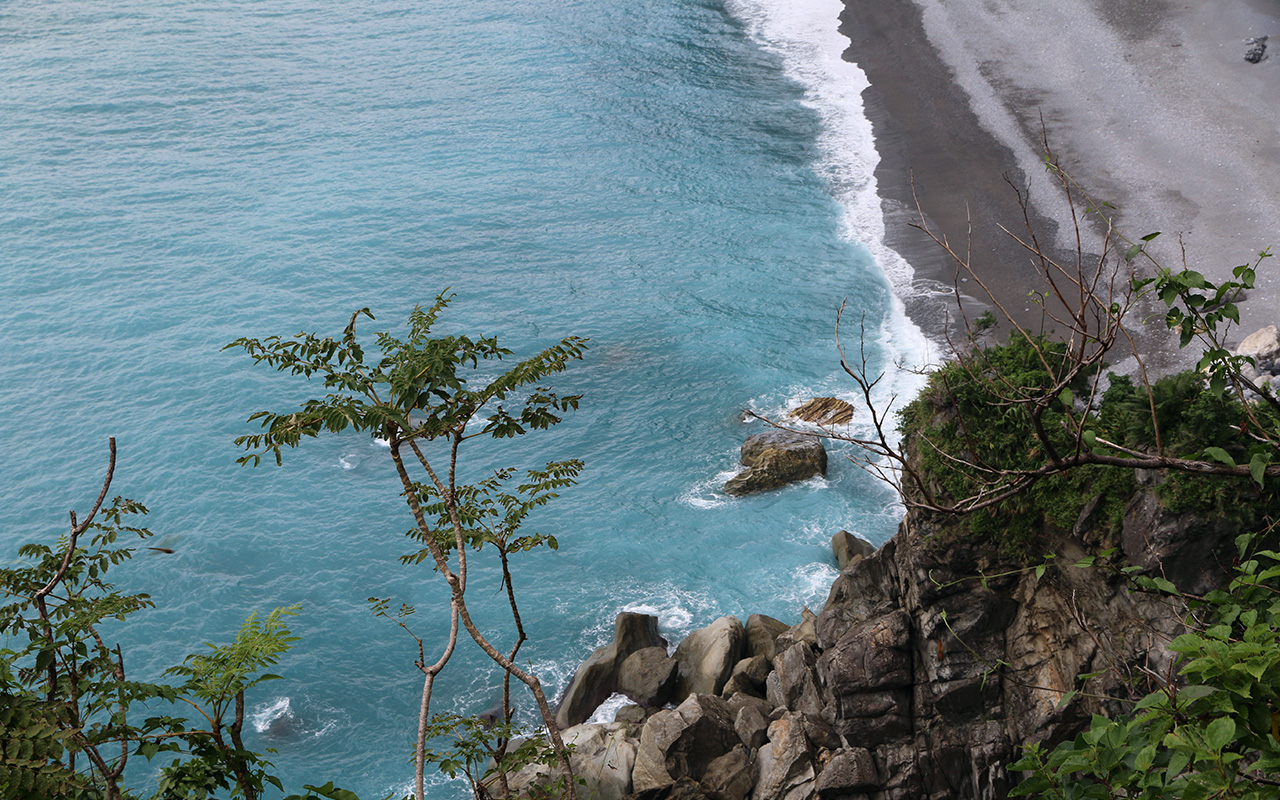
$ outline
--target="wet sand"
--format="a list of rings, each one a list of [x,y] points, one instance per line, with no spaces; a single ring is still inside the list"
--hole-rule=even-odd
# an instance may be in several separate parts
[[[1196,5],[1150,0],[1091,0],[1068,4],[1046,0],[846,0],[840,29],[852,42],[845,56],[865,70],[872,86],[864,96],[882,158],[876,174],[887,215],[889,243],[915,267],[917,285],[907,302],[909,312],[930,332],[939,331],[940,305],[923,299],[931,288],[957,282],[955,264],[910,223],[919,221],[912,186],[927,224],[960,249],[972,224],[973,266],[1001,303],[1026,324],[1036,326],[1041,314],[1026,296],[1043,287],[1030,256],[997,227],[1002,224],[1020,235],[1027,231],[1018,198],[1006,180],[1031,199],[1030,218],[1041,239],[1066,256],[1074,247],[1074,230],[1063,194],[1043,165],[1042,131],[1068,174],[1097,201],[1113,203],[1116,227],[1132,238],[1162,230],[1151,250],[1164,265],[1178,266],[1184,246],[1188,265],[1219,281],[1266,246],[1280,250],[1280,1],[1230,0]],[[1261,270],[1257,288],[1242,308],[1242,329],[1235,338],[1280,319],[1280,256]],[[1270,35],[1268,59],[1253,65],[1245,61],[1246,38]],[[1098,252],[1098,225],[1085,227],[1085,249]],[[1165,336],[1153,331],[1143,338],[1157,350]],[[981,297],[971,281],[960,290]]]

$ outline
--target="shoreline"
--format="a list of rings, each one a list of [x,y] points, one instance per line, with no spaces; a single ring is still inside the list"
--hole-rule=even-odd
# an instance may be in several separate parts
[[[1158,229],[1166,232],[1150,250],[1167,266],[1178,266],[1184,248],[1188,265],[1219,281],[1267,245],[1280,249],[1280,182],[1268,176],[1280,174],[1280,128],[1267,101],[1280,91],[1280,8],[1253,0],[1234,0],[1217,9],[1174,8],[1160,0],[1142,0],[1121,11],[1104,5],[1064,9],[1044,0],[1004,0],[997,6],[974,0],[845,0],[839,30],[851,42],[843,57],[863,69],[871,85],[862,95],[880,157],[875,173],[885,218],[887,244],[910,262],[916,273],[905,302],[909,316],[935,338],[955,329],[955,297],[939,296],[938,288],[960,288],[969,318],[991,305],[979,287],[957,283],[956,264],[932,240],[911,225],[919,220],[916,200],[928,226],[962,252],[970,223],[974,271],[1019,323],[1038,329],[1042,315],[1027,296],[1042,285],[1028,253],[997,226],[1023,234],[1027,224],[1012,185],[1030,199],[1029,220],[1042,242],[1054,242],[1058,254],[1074,244],[1070,209],[1042,166],[1041,123],[1066,172],[1096,200],[1115,203],[1117,228],[1134,238]],[[1274,321],[1271,310],[1280,299],[1280,281],[1260,269],[1257,287],[1242,308],[1242,324],[1234,339]],[[1143,333],[1141,346],[1157,370],[1177,369],[1184,361],[1162,329]],[[1269,58],[1256,65],[1244,61],[1244,38],[1272,34]],[[1097,231],[1085,226],[1085,250],[1100,250]]]
[[[919,8],[910,0],[845,0],[839,29],[851,42],[843,56],[864,70],[871,85],[863,94],[865,112],[872,125],[879,160],[875,174],[885,219],[885,244],[903,256],[915,270],[910,293],[903,298],[908,314],[931,338],[941,339],[956,328],[957,264],[942,248],[918,228],[921,210],[930,229],[953,243],[963,242],[971,219],[973,252],[991,254],[973,264],[1004,305],[1014,311],[1039,280],[1024,251],[995,226],[999,220],[1021,220],[1022,210],[1005,177],[1023,190],[1026,182],[1011,150],[985,130],[962,93],[953,85],[950,69],[929,42]],[[980,291],[961,291],[969,318],[991,305]],[[1031,323],[1032,316],[1024,311],[1018,322]],[[1038,224],[1052,224],[1040,217]]]

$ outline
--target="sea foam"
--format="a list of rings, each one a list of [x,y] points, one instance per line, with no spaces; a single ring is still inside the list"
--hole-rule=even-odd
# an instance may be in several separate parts
[[[842,6],[841,0],[728,0],[727,9],[745,24],[749,35],[764,49],[780,58],[786,75],[804,87],[804,103],[818,114],[823,126],[818,138],[820,157],[815,167],[842,208],[843,236],[866,247],[894,289],[891,323],[874,336],[900,361],[917,366],[929,363],[937,348],[906,315],[900,297],[915,290],[913,267],[898,253],[885,244],[885,222],[874,171],[879,161],[870,121],[866,115],[861,93],[871,85],[861,67],[842,58],[850,42],[837,29]],[[892,379],[892,393],[912,393],[921,383],[916,375],[899,369]]]

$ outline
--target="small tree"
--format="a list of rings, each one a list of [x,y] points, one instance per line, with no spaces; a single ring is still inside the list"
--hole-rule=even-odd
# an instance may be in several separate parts
[[[116,467],[116,442],[111,438],[109,465],[97,500],[83,519],[71,512],[71,530],[53,547],[35,542],[18,548],[19,564],[0,568],[0,631],[16,643],[16,649],[0,649],[0,794],[5,797],[112,800],[135,796],[122,782],[132,754],[151,758],[162,752],[179,755],[163,772],[157,798],[202,798],[221,788],[249,800],[259,797],[265,785],[281,786],[269,772],[270,763],[244,745],[242,735],[246,689],[276,676],[261,673],[295,642],[282,620],[297,608],[273,610],[263,621],[251,616],[230,646],[212,646],[165,673],[188,679],[181,687],[129,679],[123,648],[107,642],[106,627],[154,604],[147,594],[122,592],[107,581],[107,572],[137,552],[120,539],[148,539],[151,531],[128,523],[148,512],[142,504],[118,497],[104,508]],[[147,716],[157,702],[189,704],[207,724],[207,729],[175,715]]]
[[[407,338],[399,339],[387,332],[375,335],[379,358],[368,359],[355,331],[360,316],[374,317],[367,308],[356,312],[338,339],[303,332],[292,338],[238,339],[227,347],[241,349],[255,361],[296,376],[321,376],[326,393],[289,412],[257,412],[248,419],[259,423],[264,432],[238,437],[236,443],[248,452],[239,462],[256,465],[268,454],[280,463],[283,451],[323,432],[353,430],[385,441],[415,526],[408,534],[420,547],[404,561],[429,561],[450,589],[451,628],[445,647],[436,661],[428,665],[420,638],[417,666],[424,674],[416,746],[415,795],[422,800],[433,681],[449,661],[456,645],[459,625],[504,672],[504,723],[511,719],[508,679],[513,676],[531,690],[565,772],[573,773],[540,679],[514,662],[525,636],[509,569],[509,554],[556,543],[553,537],[515,535],[528,512],[556,496],[556,490],[572,484],[581,467],[579,461],[554,462],[531,472],[513,494],[501,490],[514,473],[503,469],[476,485],[458,484],[458,458],[462,444],[477,437],[508,438],[551,427],[579,405],[579,395],[562,396],[538,384],[582,357],[586,340],[571,336],[490,378],[485,365],[513,354],[493,337],[436,336],[432,329],[453,295],[441,294],[429,308],[416,307],[409,317]],[[475,624],[467,608],[468,550],[488,544],[497,550],[517,638],[510,652],[503,653]],[[376,612],[385,613],[387,601],[373,600]]]

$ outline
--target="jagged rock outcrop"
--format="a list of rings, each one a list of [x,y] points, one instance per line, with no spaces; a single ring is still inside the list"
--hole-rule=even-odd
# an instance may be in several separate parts
[[[838,566],[842,570],[846,569],[854,559],[868,556],[875,552],[876,547],[869,542],[847,531],[841,530],[832,537],[832,550]]]
[[[1006,769],[1029,741],[1051,744],[1082,731],[1093,713],[1118,713],[1122,706],[1112,699],[1136,691],[1131,678],[1148,669],[1163,675],[1173,660],[1163,645],[1181,630],[1179,610],[1158,596],[1131,592],[1116,570],[1069,567],[1086,554],[1112,546],[1152,573],[1166,575],[1186,591],[1201,591],[1222,577],[1217,565],[1232,540],[1230,527],[1172,514],[1156,502],[1154,479],[1141,474],[1118,531],[1098,523],[1097,502],[1088,502],[1070,531],[1046,530],[1044,544],[1059,557],[1041,573],[1005,558],[991,543],[957,529],[954,520],[911,511],[890,543],[849,558],[819,615],[805,609],[795,626],[754,614],[745,627],[729,616],[691,635],[676,649],[685,699],[678,708],[658,711],[624,734],[636,749],[631,788],[636,799],[809,800],[999,800],[1017,783]],[[1068,692],[1084,689],[1072,702],[1061,702]]]
[[[772,662],[777,652],[776,641],[779,636],[788,630],[790,626],[772,617],[759,614],[753,614],[748,617],[745,627],[749,654],[753,656],[759,655]]]
[[[648,648],[662,648],[665,654],[666,640],[658,634],[657,618],[650,615],[622,612],[616,617],[614,638],[609,644],[596,649],[579,667],[561,699],[556,716],[557,725],[563,730],[586,721],[600,704],[617,689],[619,670],[627,658],[636,652]]]
[[[742,446],[740,462],[747,468],[726,483],[723,490],[729,495],[743,495],[775,488],[818,475],[825,475],[827,464],[827,451],[818,437],[785,430],[772,430],[749,436]]]
[[[741,743],[734,727],[729,705],[719,697],[703,694],[690,696],[676,708],[660,711],[648,720],[641,732],[632,779],[634,790],[640,792],[670,787],[683,778],[701,781],[712,763],[734,750]]]

